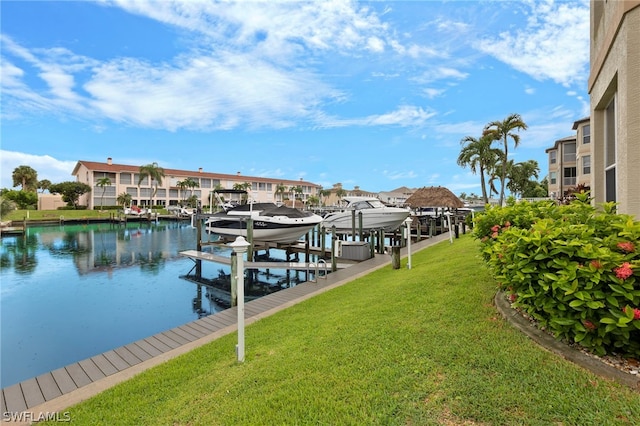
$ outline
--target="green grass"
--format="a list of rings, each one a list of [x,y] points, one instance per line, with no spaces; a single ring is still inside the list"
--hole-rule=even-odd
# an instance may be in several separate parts
[[[491,303],[497,287],[479,259],[477,243],[466,235],[451,245],[446,242],[413,254],[412,270],[384,268],[255,323],[246,329],[246,361],[240,364],[235,361],[236,334],[229,335],[152,369],[70,409],[72,421],[83,425],[230,425],[299,424],[346,425],[382,424],[389,425],[591,425],[640,424],[640,393],[599,378],[541,348],[504,321]]]
[[[118,210],[105,210],[101,211],[97,210],[13,210],[2,216],[2,221],[23,221],[28,216],[27,222],[29,221],[44,220],[59,220],[62,215],[67,220],[76,219],[99,218],[107,219],[114,215],[118,215]],[[154,213],[167,214],[166,210],[154,210]],[[123,213],[121,209],[119,213]]]

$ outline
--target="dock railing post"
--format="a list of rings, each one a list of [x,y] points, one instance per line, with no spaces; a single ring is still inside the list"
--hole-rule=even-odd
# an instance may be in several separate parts
[[[407,217],[404,222],[406,224],[407,238],[407,247],[408,253],[407,268],[411,270],[411,255],[412,257],[411,248],[411,227],[412,221],[411,217]]]
[[[234,242],[229,244],[236,256],[237,267],[236,269],[237,273],[238,293],[237,316],[238,336],[238,343],[236,348],[237,358],[238,362],[244,362],[245,356],[245,349],[244,322],[245,318],[244,305],[244,255],[247,251],[250,244],[242,236],[238,236]]]

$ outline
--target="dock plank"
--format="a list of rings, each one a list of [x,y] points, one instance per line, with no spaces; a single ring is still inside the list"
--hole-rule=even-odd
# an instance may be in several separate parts
[[[134,343],[147,353],[153,357],[160,355],[164,352],[160,350],[147,341],[147,339],[143,339],[136,342]]]
[[[47,401],[62,395],[62,393],[55,380],[51,372],[37,376],[36,379],[44,397]]]
[[[185,324],[177,328],[195,337],[196,340],[200,338],[205,336],[207,333],[190,324]]]
[[[145,339],[144,340],[155,348],[163,353],[170,351],[173,348],[159,339],[155,336],[152,336]]]
[[[77,385],[76,385],[68,371],[64,367],[53,371],[51,373],[57,385],[63,394],[65,394],[77,389]]]
[[[32,407],[40,404],[46,401],[44,397],[36,379],[32,378],[24,381],[20,383],[24,397],[27,407]]]
[[[105,376],[105,377],[114,374],[118,371],[114,365],[103,355],[105,354],[101,354],[90,358],[101,371]]]
[[[69,374],[78,388],[88,385],[92,381],[89,377],[79,364],[75,363],[68,366],[66,368]]]
[[[174,349],[180,346],[181,346],[181,344],[164,333],[159,333],[153,336],[161,342],[168,346],[172,349]]]
[[[126,347],[122,346],[113,350],[126,362],[131,366],[135,365],[141,362],[142,361],[129,351]]]
[[[128,363],[119,355],[113,350],[101,354],[119,371],[125,370],[125,369],[130,367],[130,364]]]
[[[180,344],[181,345],[183,345],[192,341],[196,339],[189,335],[184,336],[187,333],[182,332],[181,333],[179,329],[172,329],[165,332],[161,333],[162,334],[169,337]]]
[[[87,375],[91,380],[93,382],[105,377],[105,375],[94,362],[90,359],[86,359],[79,362],[79,364],[83,369]]]
[[[23,411],[27,409],[27,404],[22,391],[20,384],[15,384],[8,387],[3,390],[4,395],[6,404],[6,411],[15,413]]]
[[[128,344],[124,346],[128,350],[139,359],[143,361],[147,360],[151,358],[151,355],[145,351],[139,346],[134,342],[135,343]]]

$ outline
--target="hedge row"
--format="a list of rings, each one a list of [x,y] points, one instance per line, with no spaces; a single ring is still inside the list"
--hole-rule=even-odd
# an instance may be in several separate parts
[[[596,209],[590,205],[587,194],[582,194],[569,205],[558,205],[550,201],[530,203],[510,201],[506,207],[490,207],[483,213],[476,216],[474,234],[482,243],[482,253],[500,286],[507,294],[514,307],[524,311],[536,320],[540,326],[552,332],[556,337],[582,345],[598,355],[613,353],[636,357],[640,356],[640,223],[631,216],[615,213],[615,204],[607,203]]]

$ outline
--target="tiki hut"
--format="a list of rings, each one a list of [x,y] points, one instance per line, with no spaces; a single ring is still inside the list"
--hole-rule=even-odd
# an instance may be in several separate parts
[[[464,203],[454,194],[448,189],[444,187],[422,187],[414,192],[407,200],[404,204],[414,209],[426,207],[455,209],[464,207]]]

